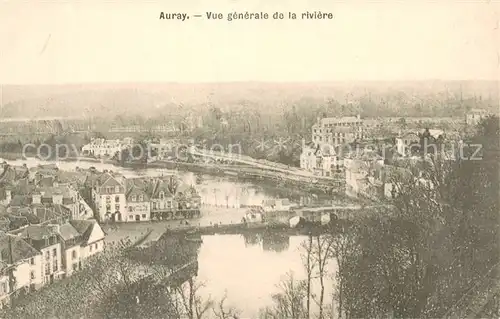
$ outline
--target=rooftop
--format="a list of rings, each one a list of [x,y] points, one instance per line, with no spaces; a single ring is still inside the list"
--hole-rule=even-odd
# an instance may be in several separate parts
[[[2,261],[6,263],[14,263],[18,261],[23,260],[34,257],[40,253],[33,247],[20,238],[3,232],[0,236],[0,252]]]

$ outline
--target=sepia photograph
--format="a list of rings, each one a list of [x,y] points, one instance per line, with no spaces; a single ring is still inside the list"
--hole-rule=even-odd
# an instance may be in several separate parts
[[[500,318],[500,1],[334,0],[183,0],[70,1],[1,0],[0,9],[0,319],[243,319]]]

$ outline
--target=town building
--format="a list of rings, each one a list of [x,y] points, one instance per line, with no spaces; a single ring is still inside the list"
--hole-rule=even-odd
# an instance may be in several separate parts
[[[175,200],[174,196],[171,192],[175,192],[175,188],[174,181],[175,177],[172,176],[170,177],[159,178],[153,181],[153,185],[150,198],[151,200],[151,219],[168,219],[173,218],[175,204]]]
[[[62,278],[65,273],[62,264],[61,240],[59,234],[59,225],[29,225],[20,229],[12,231],[11,233],[20,237],[42,254],[42,263],[41,267],[42,271],[42,283],[45,285]]]
[[[6,233],[0,233],[0,303],[2,307],[10,303],[12,298],[16,298],[20,293],[28,293],[39,289],[43,286],[70,275],[82,268],[86,259],[104,250],[104,239],[105,235],[98,223],[94,220],[76,220],[60,225],[55,224],[45,225],[28,225]]]
[[[407,131],[403,133],[401,131],[395,139],[396,149],[398,154],[404,156],[411,156],[417,154],[427,154],[433,152],[441,152],[441,145],[444,140],[445,134],[443,130],[435,129],[427,129],[422,133],[415,131]]]
[[[105,234],[99,224],[96,220],[90,219],[92,220],[73,220],[69,222],[76,230],[80,235],[79,241],[80,243],[80,252],[78,256],[79,258],[79,265],[84,264],[84,261],[90,257],[98,253],[103,251],[105,247]]]
[[[2,308],[10,303],[11,297],[15,297],[18,293],[26,293],[38,289],[43,285],[42,266],[42,254],[19,237],[4,233],[0,235],[0,304]]]
[[[363,121],[359,115],[355,117],[348,117],[318,118],[316,123],[312,127],[312,140],[316,147],[317,146],[322,144],[335,145],[333,146],[350,143],[356,140],[360,140],[364,138],[364,128]]]
[[[73,227],[70,223],[66,223],[60,226],[60,233],[62,249],[63,265],[65,272],[65,276],[70,276],[73,272],[77,271],[82,268],[81,250],[81,246],[83,242],[82,236],[75,227]]]
[[[162,138],[157,142],[159,143],[152,143],[149,145],[151,152],[152,157],[157,159],[158,160],[168,159],[173,156],[175,148],[179,145],[180,145],[180,142],[176,139],[172,139]]]
[[[407,132],[403,133],[401,131],[396,139],[395,137],[395,142],[397,153],[403,156],[409,155],[420,152],[420,138],[419,133],[415,132]]]
[[[93,174],[89,176],[88,184],[91,189],[91,195],[96,215],[101,221],[111,220],[114,221],[126,221],[126,181],[123,176],[106,171],[100,174]]]
[[[133,139],[129,138],[126,138],[122,140],[118,139],[112,140],[108,140],[101,138],[92,138],[90,143],[83,146],[82,151],[83,155],[93,156],[98,157],[112,157],[119,153],[123,150],[132,146],[133,146]]]
[[[482,109],[472,109],[466,114],[465,119],[466,125],[470,126],[474,126],[478,124],[482,119],[488,116],[488,112],[486,110]]]
[[[346,187],[345,194],[351,197],[363,197],[376,200],[382,198],[383,198],[383,193],[382,170],[385,165],[383,159],[379,157],[374,157],[370,158],[362,158],[346,159],[344,160],[345,170],[345,182]]]
[[[343,159],[339,156],[337,154],[333,146],[325,144],[315,146],[312,142],[311,144],[304,146],[300,158],[300,165],[301,169],[311,172],[315,175],[330,177],[343,170]]]
[[[127,186],[128,188],[126,196],[126,205],[127,207],[125,215],[125,221],[129,222],[132,221],[149,221],[151,217],[150,200],[150,196],[147,190],[149,185],[145,185],[139,180],[132,179],[127,181]],[[136,185],[137,182],[140,185]]]
[[[196,189],[191,185],[186,184],[181,182],[177,187],[174,195],[175,205],[175,209],[174,218],[179,219],[187,219],[201,216],[200,215],[201,203],[201,197]]]

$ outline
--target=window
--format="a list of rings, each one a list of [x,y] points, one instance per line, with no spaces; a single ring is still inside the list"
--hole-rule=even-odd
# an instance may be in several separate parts
[[[77,258],[77,254],[76,250],[73,250],[72,253],[72,259],[76,259]]]
[[[157,203],[155,202],[154,201],[152,205],[154,210],[155,209],[157,208]]]
[[[119,193],[120,191],[120,187],[119,186],[115,186],[115,193]],[[120,198],[118,196],[115,198]]]
[[[49,260],[50,258],[50,252],[48,251],[47,250],[45,256],[46,254],[46,260]]]
[[[115,205],[115,211],[119,212],[120,210],[120,205]]]
[[[95,244],[95,249],[98,250],[98,243]]]
[[[141,203],[144,199],[144,196],[143,195],[139,195],[139,200]]]
[[[49,275],[50,273],[50,265],[51,264],[47,263],[45,265],[45,275]]]
[[[73,271],[77,271],[78,269],[78,264],[76,263],[75,262],[72,266]]]
[[[53,256],[56,257],[57,255],[57,250],[55,247],[53,250]]]
[[[142,214],[142,218],[146,218],[146,214]]]
[[[31,271],[30,274],[30,276],[31,280],[35,280],[36,276],[35,278],[35,271]]]
[[[159,197],[160,199],[164,199],[164,192],[160,192]]]
[[[89,247],[89,251],[92,252],[93,248],[93,245],[90,245]]]
[[[133,218],[133,216],[131,215],[129,215],[129,220],[132,220]]]
[[[7,283],[6,282],[2,282],[1,289],[2,289],[1,293],[2,291],[2,294],[8,293]]]
[[[31,258],[30,260],[30,264],[33,265],[35,264],[35,262],[34,258]]]

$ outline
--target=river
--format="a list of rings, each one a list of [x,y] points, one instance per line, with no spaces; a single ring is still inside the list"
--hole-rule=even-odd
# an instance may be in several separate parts
[[[232,306],[241,311],[241,318],[257,318],[260,309],[272,305],[272,294],[281,291],[279,287],[280,283],[287,278],[287,273],[293,273],[295,279],[306,279],[306,273],[303,261],[305,249],[300,246],[308,241],[306,236],[266,237],[246,238],[242,235],[216,235],[212,236],[204,236],[198,260],[199,268],[197,280],[206,286],[200,289],[203,296],[210,296],[217,301],[227,295],[226,306]],[[325,280],[325,304],[331,305],[333,281],[332,276],[336,267],[335,261],[331,261],[327,266],[329,274]],[[319,296],[319,280],[312,281],[312,292]],[[313,300],[311,310],[317,310],[316,306]]]
[[[278,286],[288,272],[293,272],[296,279],[306,279],[301,253],[301,244],[306,239],[301,236],[282,237],[257,235],[251,237],[240,235],[215,235],[213,236],[204,236],[198,259],[199,267],[197,282],[205,284],[200,291],[203,299],[212,298],[219,301],[227,294],[227,305],[240,309],[242,318],[256,318],[260,309],[272,304],[271,294],[279,291]],[[202,211],[203,217],[196,223],[205,224],[213,222],[239,222],[245,210],[237,207],[244,205],[258,205],[266,198],[287,197],[296,202],[313,201],[322,201],[322,200],[296,189],[289,190],[268,185],[237,181],[233,179],[194,174],[189,172],[178,172],[185,182],[195,186],[201,194],[204,205]],[[26,160],[7,161],[10,165],[34,167],[38,165],[57,164],[61,170],[75,171],[76,167],[87,169],[94,166],[98,171],[108,170],[121,173],[128,178],[165,175],[166,171],[158,169],[133,170],[108,164],[81,161],[77,162],[50,162],[32,159]],[[120,226],[120,230],[130,234],[134,231],[142,232],[149,228],[154,228],[153,240],[165,230],[165,225],[160,223],[147,224],[135,224],[129,223]],[[333,283],[332,278],[326,278],[326,287],[325,304],[331,304],[331,290]],[[316,281],[312,290],[317,293],[319,288]],[[216,213],[224,210],[228,220],[224,220],[224,213]],[[113,238],[114,234],[111,230],[107,237]],[[329,270],[334,270],[335,264],[331,264]]]

